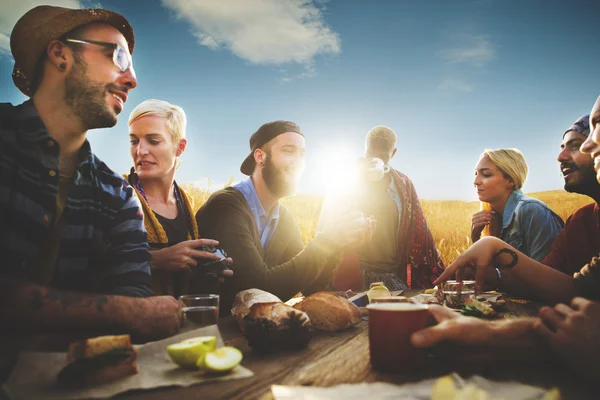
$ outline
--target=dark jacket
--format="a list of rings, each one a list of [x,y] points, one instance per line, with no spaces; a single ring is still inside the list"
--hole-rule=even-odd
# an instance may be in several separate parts
[[[242,193],[230,187],[214,193],[198,211],[196,215],[200,237],[215,239],[233,260],[234,276],[226,279],[220,290],[220,307],[222,316],[229,314],[236,293],[249,288],[256,288],[270,292],[285,301],[302,291],[311,292],[325,286],[331,279],[336,263],[326,263],[336,251],[335,246],[323,234],[319,234],[304,247],[300,230],[291,213],[284,207],[280,206],[280,217],[275,231],[266,251],[262,247],[257,226],[251,211]]]

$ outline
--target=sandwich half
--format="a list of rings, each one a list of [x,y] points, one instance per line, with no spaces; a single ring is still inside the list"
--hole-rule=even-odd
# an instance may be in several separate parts
[[[74,385],[91,385],[104,383],[137,373],[137,350],[133,348],[129,335],[122,335],[118,336],[104,336],[87,339],[70,344],[67,359],[67,364],[58,375],[58,381],[65,384]]]

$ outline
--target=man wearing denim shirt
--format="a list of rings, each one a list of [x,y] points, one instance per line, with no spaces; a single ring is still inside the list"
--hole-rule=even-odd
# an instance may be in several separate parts
[[[87,130],[114,126],[130,91],[137,85],[131,57],[134,45],[133,29],[122,15],[103,9],[72,9],[48,6],[39,6],[27,12],[16,24],[11,35],[11,50],[15,60],[13,83],[31,99],[18,106],[0,104],[0,244],[3,260],[0,270],[0,324],[4,334],[11,334],[13,338],[31,333],[91,336],[106,333],[131,333],[137,340],[150,340],[172,335],[179,327],[178,303],[171,297],[135,298],[150,296],[149,253],[140,205],[130,186],[94,155],[86,138]]]

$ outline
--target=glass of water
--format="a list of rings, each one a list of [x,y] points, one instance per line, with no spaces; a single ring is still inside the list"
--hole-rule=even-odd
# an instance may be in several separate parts
[[[215,294],[198,294],[194,295],[184,295],[179,297],[180,307],[183,314],[183,324],[192,324],[198,327],[213,325],[218,323],[219,307],[219,295]]]

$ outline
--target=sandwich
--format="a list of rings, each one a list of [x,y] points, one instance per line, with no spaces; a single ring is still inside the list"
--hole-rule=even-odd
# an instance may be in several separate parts
[[[104,336],[82,340],[70,344],[67,359],[67,364],[58,375],[58,382],[70,385],[91,385],[104,383],[137,373],[137,350],[133,348],[129,335],[121,335],[119,336]]]

